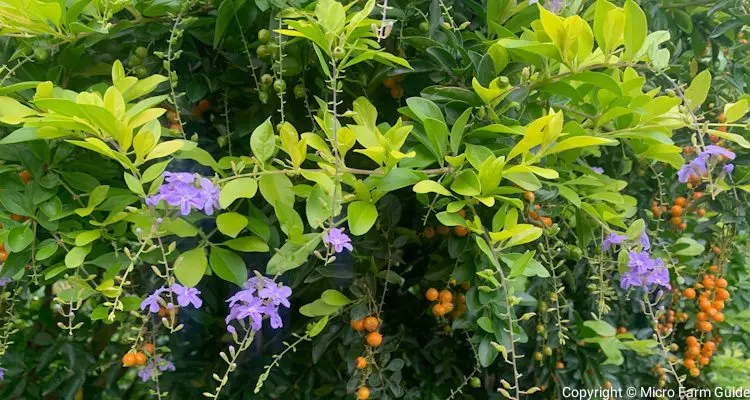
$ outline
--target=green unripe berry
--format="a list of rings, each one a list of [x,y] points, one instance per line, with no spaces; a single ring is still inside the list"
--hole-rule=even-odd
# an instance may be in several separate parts
[[[256,50],[256,55],[261,58],[265,58],[269,56],[270,54],[270,52],[268,46],[264,45],[260,45]]]
[[[267,86],[272,85],[273,83],[273,77],[269,74],[263,74],[261,77],[261,84]]]
[[[477,377],[472,377],[470,381],[470,386],[473,388],[479,388],[481,385],[481,380]]]
[[[304,85],[300,84],[296,84],[294,88],[294,94],[295,98],[299,99],[305,97],[305,89]]]
[[[542,361],[543,357],[543,354],[540,352],[535,352],[534,357],[536,361]]]
[[[333,52],[333,56],[335,60],[342,60],[345,55],[345,50],[341,47],[336,47]]]
[[[423,33],[427,33],[429,30],[429,23],[426,21],[424,21],[419,24],[419,28]]]
[[[549,346],[545,346],[543,349],[543,354],[546,356],[551,356],[552,354],[552,350]]]
[[[542,324],[538,324],[536,327],[536,332],[541,334],[542,333],[546,330],[545,326]]]
[[[149,74],[149,72],[147,68],[143,66],[140,66],[135,69],[134,73],[137,78],[142,78],[140,79],[147,77]]]
[[[262,91],[257,95],[259,95],[259,99],[262,104],[267,104],[269,99],[269,95],[267,92],[263,91]]]
[[[128,58],[128,63],[130,66],[135,67],[142,65],[142,59],[134,54]]]
[[[190,140],[197,143],[199,140],[199,135],[196,133],[194,133],[190,138]]]
[[[219,147],[223,148],[224,147],[227,145],[227,137],[225,136],[220,136],[217,138],[217,142],[219,146]]]
[[[272,36],[270,31],[267,29],[262,29],[258,31],[258,40],[263,43],[268,43],[271,39]]]
[[[47,49],[43,47],[36,47],[34,50],[34,58],[39,61],[43,61],[47,59],[49,54]]]
[[[447,22],[443,22],[442,24],[442,28],[445,30],[450,30],[452,25]]]
[[[134,52],[136,56],[142,59],[147,57],[148,55],[148,51],[145,47],[141,46],[140,46],[136,48]]]
[[[280,93],[285,91],[287,87],[286,82],[282,79],[277,79],[273,84],[273,86],[274,90],[278,93]]]

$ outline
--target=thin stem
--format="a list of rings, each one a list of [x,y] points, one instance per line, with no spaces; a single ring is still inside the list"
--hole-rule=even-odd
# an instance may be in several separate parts
[[[228,362],[228,366],[220,380],[219,385],[214,393],[215,394],[204,393],[204,396],[216,399],[218,398],[223,388],[227,383],[229,374],[236,369],[236,361],[240,354],[249,347],[253,340],[255,333],[249,326],[241,343],[239,343],[240,347],[237,351],[230,352],[231,360],[225,360]]]
[[[501,278],[500,281],[504,291],[504,300],[508,323],[508,332],[511,345],[511,352],[512,354],[510,363],[512,367],[515,394],[515,399],[520,399],[519,375],[516,361],[517,355],[515,351],[515,342],[516,342],[513,330],[513,309],[508,297],[509,295],[508,291],[509,289],[504,272],[502,268],[488,231],[484,225],[480,222],[481,230],[482,228],[483,237],[490,249],[493,260]],[[478,215],[472,204],[470,206],[474,215]]]

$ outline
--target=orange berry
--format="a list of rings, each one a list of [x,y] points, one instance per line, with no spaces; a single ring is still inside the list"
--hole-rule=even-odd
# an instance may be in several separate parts
[[[678,226],[679,230],[683,230],[687,229],[687,224],[683,222],[684,223],[682,223]]]
[[[709,267],[709,271],[713,272],[717,272],[718,270],[718,266],[714,265],[712,265]]]
[[[29,183],[31,179],[31,175],[29,171],[24,169],[25,170],[20,171],[18,175],[19,177],[23,182],[23,183],[27,184]]]
[[[367,344],[373,347],[378,347],[382,342],[382,336],[380,333],[376,332],[371,332],[367,335],[366,340]]]
[[[210,101],[206,99],[201,99],[203,100],[200,100],[197,106],[200,111],[203,112],[207,111],[211,106],[211,105]]]
[[[559,361],[556,364],[556,368],[559,369],[563,369],[565,368],[565,364],[563,362]]]
[[[678,217],[682,215],[683,211],[683,207],[678,205],[675,205],[671,207],[670,213],[672,217]]]
[[[706,310],[706,314],[710,317],[712,317],[716,315],[717,311],[715,308],[711,307],[710,307]]]
[[[155,348],[154,344],[150,343],[145,343],[143,346],[144,351],[150,355],[154,355],[155,353]]]
[[[716,286],[719,288],[725,288],[729,285],[728,284],[727,280],[723,278],[719,278],[716,282]]]
[[[540,218],[538,213],[535,211],[530,211],[529,213],[529,217],[534,220],[538,220]]]
[[[715,300],[712,305],[714,306],[712,307],[719,311],[724,309],[725,308],[725,304],[723,300]]]
[[[697,210],[697,215],[702,218],[703,217],[704,217],[706,213],[705,209],[702,208]]]
[[[721,249],[717,246],[713,246],[712,248],[712,252],[716,254],[720,254],[721,253]]]
[[[394,78],[390,77],[383,80],[383,85],[387,88],[391,89],[395,87],[396,86],[396,82]]]
[[[682,219],[679,217],[672,217],[670,221],[671,224],[675,226],[679,226],[682,222]]]
[[[2,250],[1,252],[0,250],[0,262],[5,262],[7,260],[8,254],[6,251]]]
[[[695,361],[692,359],[687,359],[683,361],[686,368],[690,369],[695,368]]]
[[[704,356],[705,357],[700,357],[699,362],[700,365],[705,366],[709,364],[710,360],[709,358]]]
[[[711,351],[715,351],[716,349],[716,344],[712,341],[707,341],[703,346],[704,349],[708,349]]]
[[[141,366],[146,364],[147,359],[146,355],[142,352],[139,351],[135,353],[135,364]]]
[[[358,400],[364,400],[369,399],[370,394],[370,390],[366,387],[362,386],[364,387],[360,387],[357,392],[357,396]]]
[[[651,209],[652,213],[655,218],[659,218],[661,216],[661,212],[659,208],[660,207],[654,206]]]
[[[379,322],[377,318],[372,316],[365,318],[365,319],[363,323],[364,327],[367,331],[372,332],[378,329],[379,325]]]
[[[700,373],[699,369],[696,368],[692,368],[689,370],[689,374],[693,377],[697,377],[701,374]]]
[[[694,192],[692,196],[694,200],[698,200],[698,199],[702,198],[703,194],[703,192]]]
[[[453,296],[452,292],[446,289],[447,290],[442,290],[439,295],[439,297],[440,301],[444,303],[447,302],[451,302],[453,298]]]
[[[713,320],[718,323],[720,323],[724,322],[725,318],[724,314],[720,312],[718,312],[713,316]]]
[[[697,321],[706,321],[708,318],[708,316],[706,312],[701,311],[696,314],[696,317]]]
[[[440,225],[439,227],[438,225],[437,232],[438,234],[443,236],[448,234],[450,232],[450,228],[444,225]]]
[[[535,195],[533,192],[529,191],[525,191],[523,194],[524,199],[525,199],[529,202],[533,202],[535,199]]]
[[[727,300],[730,298],[730,294],[729,293],[726,289],[722,288],[718,288],[716,292],[716,298],[719,300]]]
[[[403,88],[399,86],[395,86],[390,89],[390,93],[392,98],[397,99],[403,96],[404,92]]]
[[[696,293],[694,289],[692,288],[686,288],[683,293],[686,298],[689,299],[693,299],[696,297]]]
[[[443,302],[441,304],[445,310],[445,313],[450,313],[452,310],[453,312],[454,307],[453,303],[449,302]]]
[[[422,234],[423,234],[424,237],[428,239],[432,239],[435,235],[435,229],[431,226],[426,226]]]
[[[10,216],[13,221],[20,221],[24,218],[22,216],[15,214],[11,214]]]
[[[684,197],[677,197],[679,198],[675,199],[675,205],[679,205],[679,206],[683,207],[687,206],[687,199]]]
[[[718,121],[719,123],[723,123],[726,122],[726,115],[723,113],[718,116]]]
[[[553,222],[551,218],[549,217],[543,217],[542,220],[545,226],[549,228],[550,227],[553,225]]]
[[[469,231],[466,227],[459,225],[458,225],[454,227],[454,233],[459,237],[464,237],[468,235]]]
[[[463,209],[461,209],[456,212],[456,214],[458,214],[460,216],[465,218],[466,214],[466,211]]]
[[[366,367],[367,363],[367,362],[365,358],[360,356],[356,358],[355,363],[357,369],[363,369]]]
[[[364,330],[364,320],[351,320],[351,326],[355,331],[360,332]]]
[[[701,297],[701,299],[699,301],[699,307],[701,310],[705,310],[711,307],[711,303],[707,298]]]
[[[128,352],[123,356],[121,361],[122,361],[123,366],[128,367],[130,367],[136,365],[136,356],[133,352]]]
[[[444,316],[446,312],[445,308],[442,304],[438,303],[432,307],[432,312],[434,316],[440,317]]]
[[[707,277],[704,277],[702,281],[703,286],[707,289],[710,290],[712,290],[715,286],[715,282],[714,280]]]
[[[700,353],[700,350],[698,346],[696,345],[697,346],[693,346],[689,347],[686,353],[686,356],[689,358],[693,358],[697,357]]]
[[[439,294],[436,288],[429,288],[425,293],[425,298],[429,301],[436,301],[438,298]]]

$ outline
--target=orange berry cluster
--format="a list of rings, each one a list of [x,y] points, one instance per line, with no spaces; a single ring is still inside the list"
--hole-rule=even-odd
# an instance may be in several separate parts
[[[398,75],[393,77],[389,77],[383,80],[383,84],[386,88],[390,89],[390,93],[392,98],[397,99],[403,97],[404,94],[404,90],[401,83],[404,79],[404,75]]]
[[[684,197],[677,197],[669,209],[669,215],[670,223],[676,230],[683,230],[687,228],[687,224],[684,219],[687,212],[694,212],[699,217],[705,216],[706,211],[702,208],[697,208]],[[654,218],[660,218],[663,214],[667,212],[667,207],[663,205],[659,206],[658,202],[654,200],[651,204],[651,211]],[[698,200],[703,196],[703,192],[694,192],[692,196],[694,200]]]
[[[538,204],[533,204],[535,200],[535,194],[530,191],[524,191],[523,196],[525,200],[529,203],[529,209],[531,209],[528,214],[531,219],[537,222],[547,228],[552,227],[553,223],[552,219],[548,216],[543,216],[538,213],[542,207]]]
[[[355,331],[360,332],[367,331],[366,340],[367,345],[374,347],[379,347],[383,339],[381,334],[377,331],[380,325],[378,318],[373,316],[369,316],[359,320],[351,320],[351,326]],[[363,386],[358,389],[357,393],[358,399],[364,400],[369,398],[370,394],[370,390],[365,386]],[[355,367],[360,370],[364,369],[368,365],[367,360],[365,357],[360,356],[355,359]]]
[[[351,320],[351,327],[358,332],[366,331],[370,332],[366,336],[366,341],[368,345],[374,347],[378,347],[382,342],[382,335],[376,331],[379,327],[379,322],[377,318],[373,316],[370,316],[360,320]]]
[[[700,375],[700,367],[707,366],[710,362],[710,358],[712,357],[718,346],[719,338],[715,338],[707,341],[701,346],[698,340],[695,336],[689,336],[686,340],[687,348],[683,364],[693,378]]]
[[[428,239],[431,239],[435,237],[436,233],[441,236],[445,236],[449,234],[451,230],[451,228],[447,226],[440,224],[436,230],[433,226],[429,225],[424,228],[422,235],[423,236]],[[469,232],[468,228],[460,225],[455,225],[453,229],[454,234],[459,237],[466,237]],[[464,218],[466,217],[466,212],[462,209],[455,213]]]
[[[445,289],[439,292],[434,288],[429,288],[425,293],[425,298],[431,302],[435,302],[431,309],[433,315],[437,317],[443,317],[447,314],[455,318],[459,317],[465,313],[467,309],[464,294],[459,294],[455,297],[452,291]],[[462,284],[462,287],[467,289],[470,287],[468,281]],[[453,279],[451,282],[455,282]]]
[[[153,343],[147,343],[149,342],[143,344],[142,348],[146,353],[139,351],[130,351],[125,354],[122,358],[122,362],[123,366],[127,367],[138,366],[142,366],[146,364],[147,360],[146,354],[152,357],[155,355],[155,347]]]
[[[688,318],[687,313],[682,312],[676,314],[674,310],[671,309],[666,312],[661,314],[658,319],[657,328],[661,334],[665,335],[669,333],[674,328],[674,323],[679,322],[685,323]]]

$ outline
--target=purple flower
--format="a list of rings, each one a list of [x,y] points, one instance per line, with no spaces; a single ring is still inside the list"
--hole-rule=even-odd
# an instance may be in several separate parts
[[[617,234],[616,232],[611,232],[603,241],[601,246],[603,250],[607,250],[613,245],[620,244],[625,240],[627,239],[627,236]]]
[[[735,167],[733,164],[729,163],[730,164],[726,164],[723,168],[723,172],[728,175],[732,173]]]
[[[631,287],[636,287],[641,286],[642,282],[640,276],[632,271],[627,271],[621,275],[621,280],[620,284],[621,288],[626,290]]]
[[[179,284],[172,284],[171,289],[177,296],[177,302],[181,307],[185,307],[191,304],[198,310],[202,305],[202,301],[198,295],[202,293],[194,287],[187,288]]]
[[[566,5],[566,1],[562,0],[546,0],[544,3],[544,7],[548,10],[553,13],[558,14],[562,11],[563,7]],[[529,5],[537,4],[540,0],[529,0]]]
[[[194,183],[196,178],[195,174],[191,173],[179,173],[181,172],[176,173],[168,172],[168,171],[163,173],[166,182],[171,183],[181,183],[190,184]]]
[[[0,381],[2,381],[4,380],[4,376],[7,370],[4,368],[0,367]]]
[[[159,357],[155,360],[159,370],[163,372],[166,371],[174,371],[176,370],[175,365],[170,361]]]
[[[731,151],[720,146],[714,145],[708,145],[703,151],[699,153],[699,157],[707,159],[711,155],[719,156],[723,156],[730,160],[734,160],[736,156],[734,152]]]
[[[293,293],[290,287],[279,285],[273,280],[262,276],[254,276],[244,283],[244,289],[236,293],[227,300],[230,310],[225,320],[228,332],[236,334],[236,328],[231,325],[231,321],[251,318],[251,330],[260,331],[264,317],[269,317],[271,328],[276,329],[282,327],[283,322],[279,313],[279,306],[290,307],[289,297]]]
[[[652,259],[648,253],[644,251],[639,253],[632,251],[629,254],[630,259],[628,263],[630,270],[622,274],[620,285],[622,289],[628,289],[632,287],[642,287],[647,288],[651,285],[656,285],[657,288],[662,287],[667,289],[671,289],[669,276],[669,272],[661,258]]]
[[[166,183],[162,184],[159,188],[158,194],[151,196],[146,199],[146,204],[151,207],[157,206],[162,200],[172,207],[179,207],[181,216],[188,215],[192,209],[203,210],[207,215],[212,215],[215,209],[219,209],[219,188],[210,180],[191,173],[179,173],[165,172],[164,175]]]
[[[640,252],[630,251],[628,254],[629,258],[628,265],[636,274],[640,275],[644,274],[652,269],[654,265],[654,261],[650,257],[649,253],[645,251]]]
[[[644,229],[640,235],[638,239],[639,242],[644,250],[649,250],[650,248],[650,241],[646,230],[644,226]]]
[[[274,283],[263,288],[259,290],[258,295],[262,298],[268,300],[272,304],[276,306],[282,304],[289,309],[290,305],[288,298],[292,292],[291,288],[284,286],[278,286]]]
[[[338,253],[342,252],[344,248],[348,249],[350,251],[354,250],[351,244],[351,239],[341,229],[335,228],[331,228],[326,234],[324,238],[324,243],[333,247],[335,252]]]
[[[283,323],[278,311],[278,307],[273,305],[268,305],[266,308],[266,313],[270,318],[270,324],[273,329],[277,329],[283,326]]]
[[[213,182],[206,178],[201,178],[200,182],[201,186],[200,192],[201,196],[201,200],[205,203],[201,207],[207,215],[212,215],[215,209],[219,209],[219,201],[218,201],[220,192],[219,188],[213,184]]]
[[[690,162],[682,166],[678,173],[678,178],[680,182],[685,183],[689,181],[691,175],[702,176],[706,171],[706,160],[702,157],[699,156]]]
[[[143,380],[141,381],[145,382],[151,379],[152,374],[153,370],[153,366],[151,362],[150,362],[142,368],[138,373],[138,376]]]
[[[8,284],[12,282],[12,279],[8,278],[4,278],[0,279],[0,287],[6,286]]]
[[[599,167],[591,167],[592,171],[598,174],[603,174],[604,172],[603,168]]]
[[[144,310],[148,307],[150,313],[157,313],[160,308],[159,299],[159,295],[166,290],[163,286],[154,291],[151,295],[147,296],[142,302],[140,306],[140,310]]]

